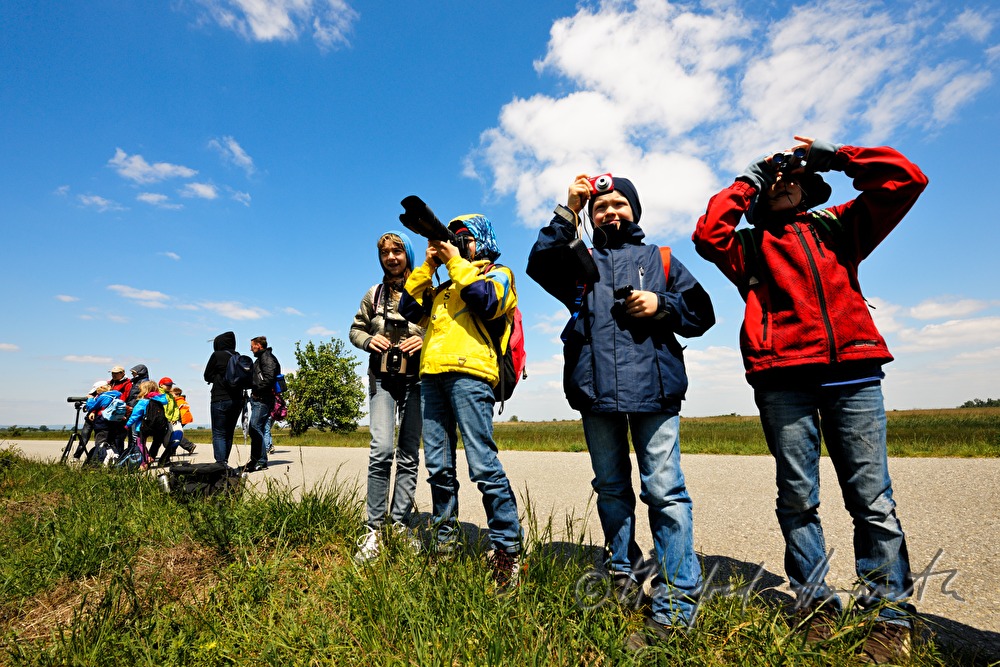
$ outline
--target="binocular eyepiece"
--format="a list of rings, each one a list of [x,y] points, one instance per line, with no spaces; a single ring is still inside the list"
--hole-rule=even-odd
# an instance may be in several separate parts
[[[793,170],[806,165],[806,159],[807,152],[805,148],[800,147],[791,151],[779,152],[774,154],[771,158],[771,163],[779,173]]]

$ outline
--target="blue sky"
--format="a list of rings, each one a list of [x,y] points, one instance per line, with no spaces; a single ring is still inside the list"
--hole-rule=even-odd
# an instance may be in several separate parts
[[[787,147],[794,133],[858,145],[891,144],[916,162],[930,178],[930,186],[906,219],[861,268],[862,285],[896,360],[886,368],[885,396],[889,409],[953,407],[973,398],[1000,397],[1000,303],[997,262],[1000,222],[994,201],[1000,113],[998,11],[992,3],[740,2],[473,3],[449,1],[412,5],[311,0],[177,0],[162,3],[90,2],[43,3],[7,0],[0,7],[0,261],[6,279],[0,302],[0,424],[63,424],[73,419],[65,397],[83,393],[114,365],[146,364],[155,378],[169,374],[187,393],[198,423],[208,423],[208,388],[200,378],[215,334],[233,329],[244,352],[252,336],[265,334],[286,369],[293,370],[295,341],[344,339],[363,292],[380,277],[373,242],[382,231],[398,227],[399,200],[417,193],[444,219],[478,211],[493,220],[506,263],[516,271],[527,337],[529,379],[520,386],[503,415],[536,420],[573,418],[562,394],[559,332],[568,314],[523,274],[529,248],[576,173],[609,171],[633,178],[643,203],[643,225],[651,241],[669,245],[712,295],[719,322],[706,336],[686,341],[690,387],[684,415],[755,414],[736,344],[743,306],[734,287],[695,253],[689,236],[708,199],[759,153]],[[846,177],[830,174],[836,204],[854,196]]]

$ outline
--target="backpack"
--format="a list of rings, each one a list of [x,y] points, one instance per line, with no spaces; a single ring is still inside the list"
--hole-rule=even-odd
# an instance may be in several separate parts
[[[181,420],[181,411],[174,397],[170,393],[166,393],[165,395],[167,399],[167,404],[164,408],[165,417],[170,424],[172,424]]]
[[[142,425],[140,430],[144,437],[151,435],[159,434],[170,430],[170,424],[165,416],[164,407],[160,402],[148,397],[145,412],[142,418]]]
[[[286,420],[288,411],[287,403],[282,394],[275,394],[273,407],[270,413],[270,418],[276,421]]]
[[[109,422],[122,422],[126,420],[128,415],[128,411],[126,403],[120,398],[114,398],[109,404],[101,413],[102,417]]]
[[[242,487],[243,479],[224,463],[203,463],[197,464],[181,463],[170,466],[168,472],[161,476],[161,484],[174,495],[182,499],[189,499],[195,497],[204,497],[222,493],[239,491]]]
[[[503,412],[504,402],[511,397],[518,382],[527,377],[522,315],[519,307],[515,306],[510,313],[508,318],[504,318],[505,325],[496,336],[488,336],[498,354],[498,381],[494,388],[494,394],[496,401],[500,402],[499,415]],[[503,335],[507,327],[506,322],[509,318],[511,332],[506,349],[500,351]],[[500,265],[495,264],[487,267],[487,272]]]
[[[248,355],[241,355],[236,352],[232,352],[228,361],[224,377],[224,383],[231,388],[236,389],[248,389],[252,387],[252,373],[253,361]]]

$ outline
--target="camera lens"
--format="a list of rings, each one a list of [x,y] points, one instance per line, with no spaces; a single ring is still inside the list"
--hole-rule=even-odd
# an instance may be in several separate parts
[[[599,192],[604,192],[610,189],[611,185],[611,178],[606,175],[601,175],[595,182],[595,189]]]

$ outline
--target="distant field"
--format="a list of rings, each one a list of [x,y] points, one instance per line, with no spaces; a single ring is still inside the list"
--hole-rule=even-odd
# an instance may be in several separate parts
[[[890,456],[941,457],[1000,457],[1000,408],[959,408],[954,409],[895,411],[888,413],[888,444]],[[701,418],[681,418],[681,448],[684,453],[763,455],[768,454],[757,416],[721,416]],[[585,451],[580,421],[555,421],[551,422],[504,422],[495,424],[495,436],[501,450],[558,451]],[[351,434],[336,434],[313,431],[294,439],[281,429],[275,429],[274,436],[279,446],[300,446],[368,447],[369,439],[367,428],[363,427]],[[15,436],[0,430],[0,439],[48,439],[65,441],[69,433],[61,431],[27,431]],[[208,429],[188,429],[188,437],[200,444],[212,441]]]

